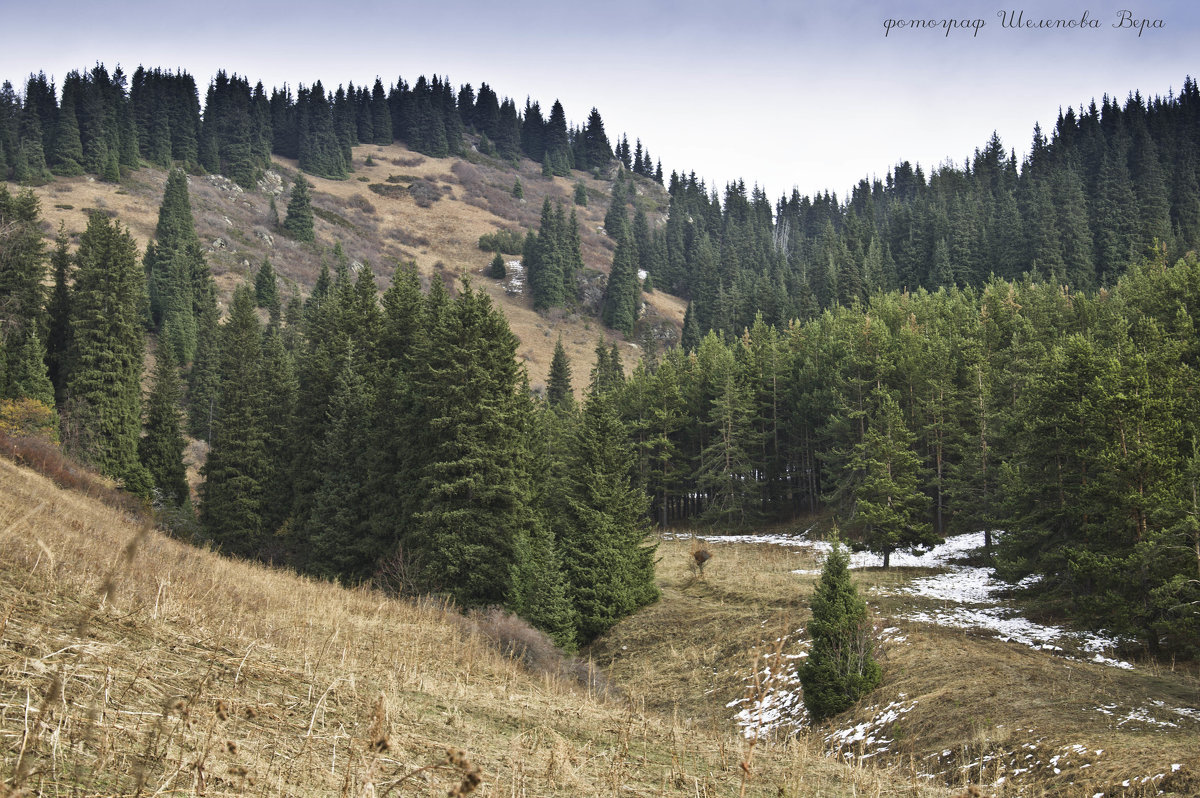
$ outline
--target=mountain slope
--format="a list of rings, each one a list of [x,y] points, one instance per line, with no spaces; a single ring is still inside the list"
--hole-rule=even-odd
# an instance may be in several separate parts
[[[396,262],[415,261],[426,278],[436,273],[451,282],[456,275],[468,275],[501,307],[522,344],[518,354],[529,370],[533,388],[543,387],[558,334],[574,366],[576,388],[584,387],[598,336],[618,343],[627,368],[636,363],[640,349],[604,327],[586,308],[535,313],[528,296],[508,293],[500,282],[483,276],[492,254],[478,249],[479,236],[506,228],[520,233],[537,226],[544,196],[562,203],[567,214],[573,206],[578,214],[585,265],[592,276],[586,293],[594,304],[600,296],[596,275],[609,271],[614,245],[601,231],[611,183],[577,171],[572,179],[542,177],[540,167],[525,159],[517,166],[476,155],[473,163],[459,158],[429,158],[399,146],[364,145],[354,148],[355,172],[347,181],[311,177],[317,246],[292,242],[269,222],[269,202],[274,191],[279,218],[286,217],[287,191],[297,171],[296,161],[274,158],[275,173],[260,183],[259,190],[246,192],[223,176],[192,176],[188,185],[197,228],[224,303],[240,281],[249,280],[266,257],[283,280],[284,301],[294,293],[308,294],[323,261],[332,265],[332,248],[339,243],[350,261],[370,264],[381,290],[387,286]],[[34,190],[51,234],[62,223],[70,234],[83,231],[88,210],[99,209],[128,225],[141,250],[153,236],[167,175],[161,170],[143,167],[118,184],[102,183],[90,177],[60,178]],[[645,294],[647,323],[669,336],[682,325],[685,302],[662,292]],[[636,177],[640,204],[652,213],[665,214],[666,193],[652,181]],[[572,205],[575,181],[585,183],[590,203],[585,207]],[[516,180],[522,181],[523,200],[511,195]]]

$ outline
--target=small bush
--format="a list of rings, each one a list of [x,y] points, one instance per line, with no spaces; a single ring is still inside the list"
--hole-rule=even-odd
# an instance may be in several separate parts
[[[421,156],[416,155],[409,157],[401,157],[393,158],[390,162],[394,165],[403,167],[412,168],[423,164],[426,160]]]
[[[505,228],[501,228],[494,233],[481,235],[478,242],[480,250],[510,255],[518,255],[522,253],[524,242],[524,236],[519,232]]]
[[[430,240],[423,236],[410,233],[401,228],[396,227],[387,231],[387,237],[409,247],[428,247],[430,244]]]
[[[386,198],[393,199],[399,199],[407,193],[407,188],[403,186],[393,184],[377,183],[368,184],[368,188],[375,193]]]
[[[355,226],[348,220],[335,212],[313,205],[312,210],[315,216],[336,226],[348,229],[354,229]]]

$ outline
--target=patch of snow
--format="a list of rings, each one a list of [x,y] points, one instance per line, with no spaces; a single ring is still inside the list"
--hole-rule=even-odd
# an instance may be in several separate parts
[[[512,260],[506,262],[506,275],[504,281],[504,285],[506,293],[512,295],[519,295],[524,293],[525,281],[525,270],[520,260]]]

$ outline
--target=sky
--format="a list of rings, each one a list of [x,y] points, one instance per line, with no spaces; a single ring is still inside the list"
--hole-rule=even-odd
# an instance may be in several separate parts
[[[267,85],[355,82],[356,86],[437,73],[456,85],[486,82],[502,96],[540,101],[544,111],[559,98],[570,122],[582,124],[594,105],[602,114],[609,137],[639,138],[666,171],[692,172],[718,190],[737,178],[763,188],[772,200],[797,189],[803,194],[832,191],[842,198],[862,178],[882,177],[901,160],[919,163],[927,172],[948,160],[960,165],[995,132],[1020,158],[1027,152],[1035,121],[1049,133],[1061,109],[1139,91],[1147,98],[1179,90],[1186,75],[1198,76],[1200,59],[1189,58],[1200,38],[1200,5],[1190,0],[1093,0],[1038,2],[891,0],[884,2],[807,2],[803,0],[615,0],[581,4],[566,0],[389,0],[287,0],[214,0],[208,3],[120,0],[104,2],[0,0],[0,76],[20,88],[29,73],[43,70],[60,84],[66,72],[96,64],[186,69],[203,88],[219,68]],[[1016,28],[1018,22],[1073,21],[1074,27]]]

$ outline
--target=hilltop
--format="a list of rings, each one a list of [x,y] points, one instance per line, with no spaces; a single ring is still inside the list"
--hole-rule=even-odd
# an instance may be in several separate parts
[[[340,181],[307,175],[313,186],[315,246],[294,242],[269,222],[270,199],[275,196],[280,217],[286,216],[287,190],[298,173],[297,161],[277,157],[257,189],[247,191],[221,175],[190,176],[189,189],[197,230],[224,305],[238,284],[251,281],[263,260],[268,257],[283,283],[283,296],[306,296],[337,243],[353,262],[370,266],[381,289],[388,285],[396,263],[415,262],[427,282],[435,273],[450,284],[459,275],[469,276],[501,308],[521,343],[518,356],[528,369],[532,388],[544,387],[554,345],[559,334],[577,375],[586,375],[593,364],[597,338],[619,345],[627,369],[640,359],[640,347],[604,326],[594,314],[603,288],[598,278],[611,268],[614,243],[601,232],[612,182],[578,170],[571,178],[543,177],[540,167],[524,158],[516,165],[473,153],[473,159],[427,157],[397,143],[388,146],[367,144],[354,147],[354,174]],[[503,282],[482,276],[493,254],[479,249],[478,237],[504,229],[520,234],[537,227],[544,197],[578,213],[585,272],[585,304],[573,310],[559,308],[545,314],[535,312],[527,293],[510,293]],[[52,234],[61,222],[72,236],[84,230],[90,209],[99,209],[128,226],[142,251],[153,237],[167,173],[151,166],[130,172],[119,184],[100,182],[89,176],[59,178],[33,190],[41,203],[45,232]],[[677,339],[687,302],[664,292],[645,293],[644,323],[655,329],[663,345]],[[665,217],[667,196],[652,180],[629,176],[637,187],[637,203],[657,218]],[[575,183],[586,185],[588,205],[573,206]],[[516,199],[511,188],[520,179],[525,197]]]

